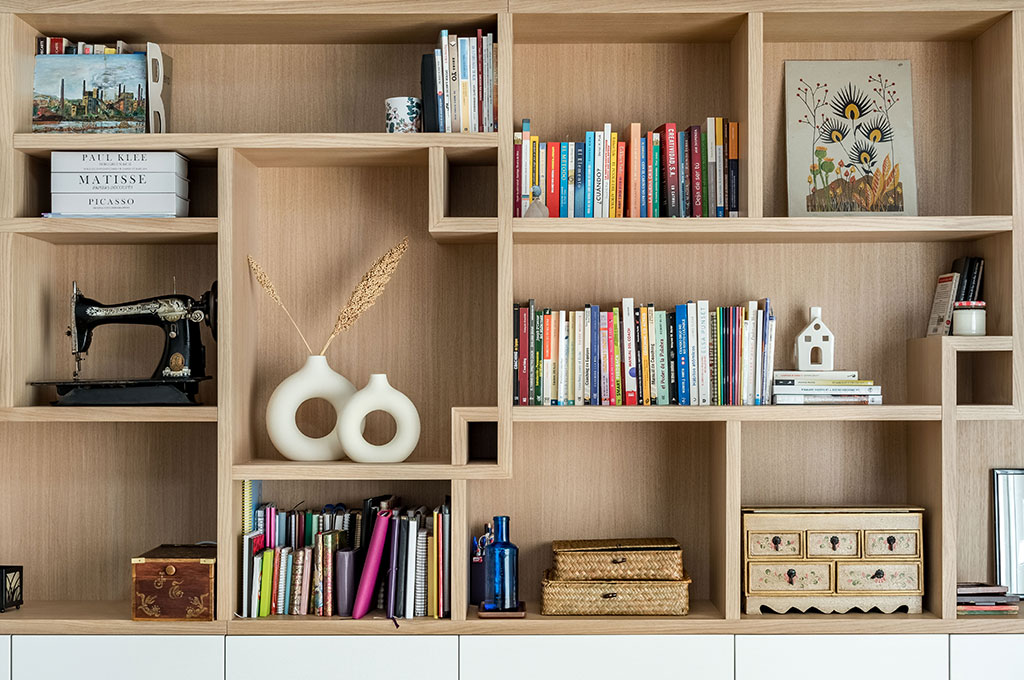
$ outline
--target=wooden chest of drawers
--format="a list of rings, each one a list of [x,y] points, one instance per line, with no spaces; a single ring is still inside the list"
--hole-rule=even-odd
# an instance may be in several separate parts
[[[744,508],[743,518],[745,610],[747,614],[760,614],[763,606],[781,614],[793,608],[803,611],[813,608],[825,613],[877,609],[889,614],[904,606],[911,613],[921,613],[923,590],[922,508],[780,508]]]

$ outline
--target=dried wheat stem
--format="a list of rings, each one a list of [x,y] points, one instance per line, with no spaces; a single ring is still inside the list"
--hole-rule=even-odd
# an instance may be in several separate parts
[[[270,278],[258,263],[257,263],[250,254],[247,258],[249,268],[259,284],[264,290],[281,308],[299,335],[309,354],[313,354],[312,349],[287,308],[284,304],[276,290]]]
[[[407,236],[375,262],[353,291],[347,304],[340,310],[333,330],[319,354],[324,355],[333,341],[341,332],[350,328],[361,315],[374,304],[377,298],[383,293],[384,289],[397,267],[408,247],[409,240]]]

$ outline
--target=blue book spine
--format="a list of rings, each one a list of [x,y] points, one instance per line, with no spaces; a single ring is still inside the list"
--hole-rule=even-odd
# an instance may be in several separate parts
[[[574,161],[575,165],[574,178],[575,182],[574,189],[574,216],[581,217],[585,215],[585,195],[584,197],[585,178],[586,146],[580,142],[575,145],[575,157]]]
[[[568,218],[568,190],[569,158],[569,144],[563,142],[560,146],[560,184],[559,207],[559,217]]]
[[[689,389],[690,385],[689,372],[690,365],[688,354],[689,347],[688,342],[688,314],[686,304],[676,305],[676,313],[675,317],[676,331],[677,388],[679,405],[690,405],[690,398]]]
[[[585,183],[584,192],[585,208],[584,217],[590,218],[594,217],[594,152],[595,138],[593,130],[586,133],[585,168]]]
[[[438,131],[445,132],[444,98],[443,83],[439,82],[435,84],[437,104]],[[442,59],[442,51],[438,48],[434,48],[434,54],[435,64],[440,64]],[[444,31],[444,40],[447,41],[446,31]],[[443,77],[443,67],[441,73]]]
[[[640,148],[640,217],[647,217],[646,205],[647,185],[647,177],[646,173],[647,161],[647,155],[646,140],[642,138]]]
[[[590,385],[591,389],[591,399],[590,403],[593,405],[601,405],[601,362],[600,309],[598,305],[591,305],[591,381]]]

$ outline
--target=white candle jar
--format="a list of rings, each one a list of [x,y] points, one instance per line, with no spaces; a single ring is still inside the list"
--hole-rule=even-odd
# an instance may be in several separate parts
[[[985,301],[961,301],[954,303],[952,330],[953,336],[986,336],[986,314]]]

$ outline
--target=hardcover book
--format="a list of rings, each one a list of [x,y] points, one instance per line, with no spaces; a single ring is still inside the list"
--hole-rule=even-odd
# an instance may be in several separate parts
[[[896,215],[916,215],[918,210],[914,149],[911,65],[908,60],[867,60],[863,61],[786,61],[785,68],[787,170],[789,216],[886,213]]]

